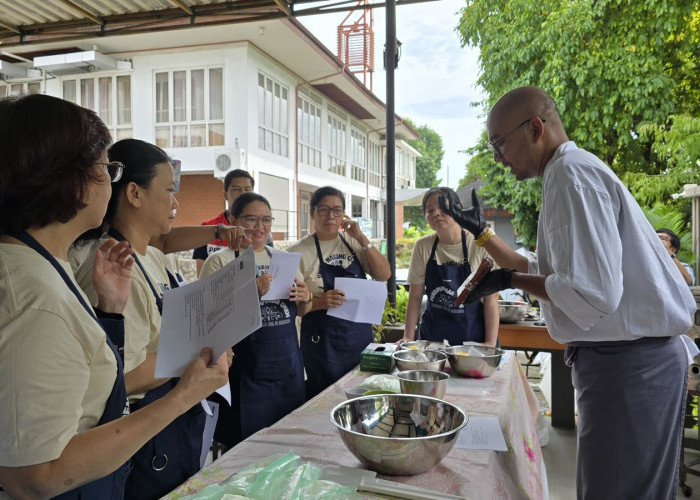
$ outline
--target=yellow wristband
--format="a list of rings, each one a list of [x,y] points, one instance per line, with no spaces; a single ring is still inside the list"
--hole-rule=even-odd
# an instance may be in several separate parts
[[[480,247],[481,247],[495,234],[493,230],[489,227],[487,227],[487,228],[475,241],[476,245]]]
[[[310,291],[309,290],[310,296],[310,297],[308,301],[306,301],[306,304],[308,304],[312,302],[313,300],[313,293]]]

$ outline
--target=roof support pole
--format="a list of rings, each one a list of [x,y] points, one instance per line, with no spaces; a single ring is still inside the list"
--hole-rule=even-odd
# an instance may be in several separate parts
[[[386,160],[387,182],[387,204],[386,208],[387,218],[387,257],[390,265],[391,273],[388,283],[388,297],[391,305],[396,307],[396,222],[395,199],[395,125],[394,72],[396,65],[396,0],[386,0],[386,34],[385,57],[384,63],[386,72]]]

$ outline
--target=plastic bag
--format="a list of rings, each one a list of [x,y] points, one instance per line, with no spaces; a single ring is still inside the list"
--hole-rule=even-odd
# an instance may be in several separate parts
[[[357,386],[369,390],[377,390],[390,391],[396,393],[400,393],[401,391],[399,379],[396,376],[388,374],[381,374],[377,375],[373,375],[368,377]]]

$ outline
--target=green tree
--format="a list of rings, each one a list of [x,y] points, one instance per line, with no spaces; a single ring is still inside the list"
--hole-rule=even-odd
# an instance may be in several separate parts
[[[598,155],[620,175],[649,174],[671,192],[676,192],[691,179],[685,165],[673,164],[663,152],[663,136],[673,127],[668,118],[675,113],[696,113],[700,106],[696,65],[698,58],[698,2],[689,0],[495,0],[470,0],[462,10],[458,28],[463,43],[480,49],[480,75],[478,81],[488,96],[483,105],[488,109],[504,92],[521,85],[537,85],[547,92],[556,100],[569,137],[582,147]],[[487,149],[484,135],[467,166],[469,176],[480,176],[489,184],[482,192],[490,204],[503,207],[515,214],[514,224],[523,242],[533,244],[540,199],[538,180],[517,183],[505,167],[495,165]]]
[[[436,186],[440,184],[441,180],[437,178],[437,173],[441,168],[444,155],[443,143],[440,135],[427,125],[416,126],[410,119],[404,120],[422,136],[419,139],[406,141],[423,156],[416,159],[416,188],[428,188]],[[427,225],[422,213],[421,207],[405,207],[404,212],[404,221],[423,230]]]

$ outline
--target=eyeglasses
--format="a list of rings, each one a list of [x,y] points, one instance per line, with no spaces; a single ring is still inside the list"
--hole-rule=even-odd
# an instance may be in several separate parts
[[[110,177],[112,183],[119,181],[122,176],[123,171],[125,167],[124,164],[118,161],[113,161],[107,163],[101,162],[97,162],[98,165],[101,165],[106,167],[107,172]]]
[[[338,217],[342,216],[344,212],[344,208],[340,206],[331,207],[326,205],[317,205],[316,209],[318,214],[323,217],[328,217],[332,211],[333,216]]]
[[[244,221],[247,227],[253,227],[257,226],[261,221],[264,226],[270,226],[275,219],[269,216],[263,217],[248,215],[250,216],[244,216],[240,218],[243,222]]]
[[[525,120],[519,124],[514,128],[505,134],[497,140],[487,142],[488,146],[493,153],[498,157],[502,157],[501,148],[505,141],[508,136],[516,131],[531,121],[535,117],[532,117]],[[545,119],[540,117],[541,123],[546,123]]]
[[[229,190],[235,192],[239,192],[243,191],[248,192],[252,191],[252,187],[248,186],[244,187],[232,185],[229,188]]]
[[[667,241],[670,242],[671,240],[671,238],[665,235],[659,234],[658,233],[658,238],[663,241]]]

